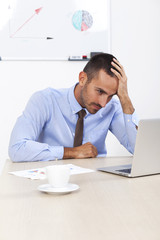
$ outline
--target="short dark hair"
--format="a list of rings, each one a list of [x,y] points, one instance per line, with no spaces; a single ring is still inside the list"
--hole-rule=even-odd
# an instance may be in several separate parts
[[[111,68],[115,69],[111,64],[111,63],[115,57],[113,55],[106,53],[99,53],[101,54],[94,55],[89,61],[86,65],[83,70],[87,75],[88,79],[88,81],[90,81],[98,74],[100,70],[104,70],[109,76],[113,77],[115,76],[113,72],[112,73]]]

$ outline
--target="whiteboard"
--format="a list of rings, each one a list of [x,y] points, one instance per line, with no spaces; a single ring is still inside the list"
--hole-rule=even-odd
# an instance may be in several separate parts
[[[85,55],[90,56],[90,52],[110,52],[110,0],[100,0],[96,1],[90,0],[17,0],[9,0],[8,5],[9,17],[8,21],[0,31],[0,56],[2,60],[46,60],[67,60],[71,56],[80,56]]]

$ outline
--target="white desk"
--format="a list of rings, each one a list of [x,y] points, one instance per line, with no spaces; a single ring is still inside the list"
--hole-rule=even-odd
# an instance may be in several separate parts
[[[9,175],[7,171],[12,171],[28,169],[47,166],[55,163],[54,161],[50,162],[18,163],[12,163],[8,160],[6,163],[2,176],[0,176],[0,240],[50,240],[106,240],[160,240],[160,175],[130,179],[115,175],[99,172],[71,176],[70,182],[78,184],[80,189],[72,193],[64,195],[51,195],[39,192],[37,188],[40,184],[44,184],[48,180],[32,180]],[[84,167],[94,169],[98,167],[123,163],[128,163],[125,158],[122,161],[121,158],[106,158],[102,159],[93,159],[71,160],[60,161],[66,164],[70,163]]]

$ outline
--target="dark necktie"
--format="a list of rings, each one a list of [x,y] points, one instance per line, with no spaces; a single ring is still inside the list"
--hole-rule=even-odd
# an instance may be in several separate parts
[[[82,145],[83,135],[83,119],[86,114],[86,112],[83,108],[82,110],[78,112],[78,115],[79,117],[77,121],[75,133],[74,143],[74,147],[76,147]]]

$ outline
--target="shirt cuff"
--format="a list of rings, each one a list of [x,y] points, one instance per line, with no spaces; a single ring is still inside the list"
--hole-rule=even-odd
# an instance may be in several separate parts
[[[51,155],[53,156],[53,160],[56,159],[63,159],[64,151],[64,147],[62,146],[51,146],[50,149]]]
[[[133,114],[124,114],[124,118],[126,123],[128,122],[128,123],[132,122],[134,125],[138,126],[139,121],[138,118],[138,117],[135,111],[134,112]]]

